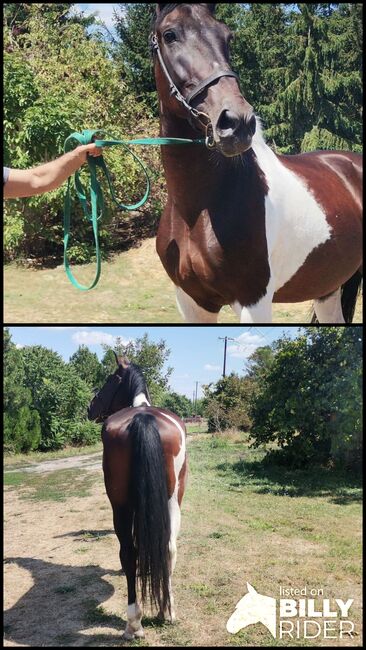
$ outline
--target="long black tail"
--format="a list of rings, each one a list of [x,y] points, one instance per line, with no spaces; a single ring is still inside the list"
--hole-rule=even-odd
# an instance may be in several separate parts
[[[356,304],[362,281],[363,276],[361,271],[357,270],[341,287],[341,303],[343,316],[346,323],[352,323],[354,315]],[[311,324],[317,324],[318,322],[315,312],[312,312]]]
[[[133,532],[133,538],[136,551],[137,571],[141,589],[141,600],[145,603],[149,592],[151,605],[157,605],[161,611],[170,610],[169,583],[169,555],[170,521],[168,506],[168,497],[165,461],[162,445],[155,417],[149,414],[137,414],[132,420],[128,427],[129,437],[131,444],[131,467],[130,492],[134,509]]]

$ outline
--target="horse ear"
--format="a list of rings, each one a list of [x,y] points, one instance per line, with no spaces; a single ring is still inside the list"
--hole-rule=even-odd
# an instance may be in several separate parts
[[[207,7],[211,14],[215,14],[216,4],[212,3],[202,3]]]
[[[253,585],[249,585],[251,584],[247,582],[247,585],[248,593],[256,594],[257,593],[254,587],[251,586]]]
[[[164,4],[156,3],[155,8],[156,6],[156,14],[158,14],[163,10],[166,5],[166,3]]]

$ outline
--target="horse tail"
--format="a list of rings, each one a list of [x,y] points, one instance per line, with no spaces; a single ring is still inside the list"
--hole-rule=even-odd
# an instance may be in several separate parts
[[[356,273],[347,280],[341,289],[341,302],[344,319],[346,323],[352,323],[354,315],[357,299],[359,294],[362,281],[362,272],[359,268]]]
[[[359,269],[341,286],[341,301],[342,313],[346,324],[347,323],[352,323],[354,315],[357,299],[359,294],[363,276],[362,271]],[[319,324],[314,310],[312,310],[311,324]]]
[[[149,592],[151,605],[157,605],[160,611],[170,610],[169,579],[170,569],[169,558],[170,520],[168,505],[168,495],[165,458],[156,419],[152,414],[136,414],[127,428],[131,449],[130,478],[130,494],[133,507],[133,539],[136,552],[136,564],[137,574],[141,589],[141,599],[144,604]]]

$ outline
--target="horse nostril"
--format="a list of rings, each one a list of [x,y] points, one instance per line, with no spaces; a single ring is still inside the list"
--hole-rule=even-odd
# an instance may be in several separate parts
[[[220,115],[219,119],[217,123],[217,132],[221,135],[232,135],[238,126],[240,121],[240,117],[234,112],[229,110],[223,110]]]

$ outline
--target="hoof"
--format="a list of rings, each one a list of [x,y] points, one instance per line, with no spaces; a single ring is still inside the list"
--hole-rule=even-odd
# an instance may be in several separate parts
[[[131,641],[135,638],[143,638],[145,637],[145,633],[143,629],[141,627],[141,629],[134,632],[125,631],[122,636],[122,639],[126,641]]]
[[[159,611],[157,615],[158,620],[162,622],[167,622],[173,624],[176,620],[176,615],[174,611],[171,612],[171,614],[170,616],[168,612],[164,614],[164,612],[160,611]]]

